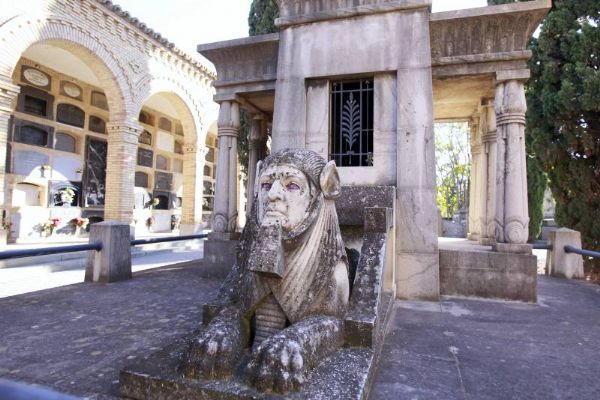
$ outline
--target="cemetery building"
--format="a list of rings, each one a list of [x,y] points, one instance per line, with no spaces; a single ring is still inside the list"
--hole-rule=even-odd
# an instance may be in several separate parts
[[[541,0],[447,12],[431,13],[431,0],[329,0],[317,1],[277,0],[280,16],[276,21],[279,33],[199,45],[197,50],[216,65],[218,76],[214,100],[221,105],[218,121],[219,160],[234,160],[241,108],[255,116],[251,135],[248,195],[252,195],[253,162],[261,158],[267,133],[265,126],[272,121],[271,149],[275,151],[290,147],[307,148],[337,163],[344,191],[337,204],[341,225],[361,226],[363,222],[352,217],[364,207],[385,206],[392,210],[394,225],[391,262],[385,274],[386,290],[395,291],[397,298],[437,300],[441,294],[488,296],[535,301],[536,267],[528,242],[528,216],[524,127],[526,107],[524,85],[530,75],[527,63],[532,54],[526,44],[551,6],[550,0]],[[468,229],[470,241],[458,249],[438,248],[435,169],[434,122],[469,121],[471,129],[472,175]],[[238,218],[236,175],[230,163],[218,163],[213,230],[205,247],[205,262],[224,262],[224,249],[236,240]],[[356,205],[344,209],[353,192]],[[392,203],[385,194],[392,190]]]
[[[206,226],[212,208],[217,159],[215,150],[217,105],[212,101],[214,73],[210,68],[192,59],[156,32],[109,1],[101,0],[38,0],[25,2],[8,2],[4,5],[0,27],[0,143],[0,169],[0,199],[4,225],[11,241],[24,242],[39,241],[44,234],[62,240],[79,234],[75,220],[86,217],[91,223],[106,220],[115,220],[134,225],[136,233],[181,231],[192,232]],[[49,222],[55,225],[49,230],[43,230]]]

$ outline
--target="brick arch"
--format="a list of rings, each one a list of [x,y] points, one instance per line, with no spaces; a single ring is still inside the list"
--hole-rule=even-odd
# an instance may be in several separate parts
[[[96,75],[106,93],[110,111],[114,118],[125,119],[131,114],[133,103],[127,99],[132,99],[132,87],[131,80],[121,62],[110,46],[97,34],[71,21],[52,16],[41,16],[33,14],[23,14],[15,17],[0,26],[0,75],[10,80],[21,55],[30,47],[35,44],[48,44],[65,49],[82,59]]]
[[[184,133],[185,141],[189,143],[203,143],[206,137],[209,121],[203,121],[203,118],[208,118],[206,106],[200,103],[198,93],[192,94],[183,84],[172,78],[160,77],[148,77],[139,82],[137,86],[138,89],[135,98],[140,100],[136,106],[136,110],[140,111],[144,103],[152,96],[160,93],[167,95],[177,110],[184,129]]]

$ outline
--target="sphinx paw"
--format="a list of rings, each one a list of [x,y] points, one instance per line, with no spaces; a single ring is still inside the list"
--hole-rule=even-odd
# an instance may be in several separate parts
[[[306,370],[300,344],[294,340],[287,339],[281,335],[277,335],[261,344],[253,353],[252,358],[247,366],[246,375],[247,382],[263,392],[273,392],[284,393],[296,390],[304,383]]]
[[[219,327],[214,327],[210,326],[202,333],[193,339],[188,349],[187,356],[187,368],[186,375],[193,377],[201,377],[207,379],[212,379],[219,378],[230,375],[241,351],[241,346],[235,334]]]

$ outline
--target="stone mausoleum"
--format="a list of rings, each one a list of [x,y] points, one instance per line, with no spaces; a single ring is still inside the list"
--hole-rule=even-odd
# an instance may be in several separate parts
[[[136,233],[181,231],[192,232],[208,222],[212,208],[217,157],[215,153],[217,105],[212,101],[214,71],[189,57],[156,32],[109,1],[95,0],[37,0],[22,2],[4,2],[0,24],[0,179],[0,205],[4,224],[10,240],[20,242],[39,241],[43,224],[57,219],[50,238],[66,240],[78,234],[74,222],[76,218],[87,218],[92,223],[104,220],[115,220],[134,225]]]
[[[252,196],[254,163],[263,156],[268,132],[272,132],[272,152],[290,147],[310,149],[337,164],[344,192],[336,203],[341,224],[352,225],[353,213],[361,213],[364,206],[385,206],[393,209],[393,255],[385,273],[385,289],[395,290],[397,298],[437,300],[441,294],[477,295],[535,301],[535,260],[529,245],[524,127],[526,107],[524,85],[530,75],[527,65],[531,53],[527,48],[528,41],[552,4],[545,0],[438,13],[431,13],[431,0],[323,0],[317,1],[277,0],[281,16],[276,21],[279,33],[201,45],[197,49],[217,66],[214,100],[220,104],[218,123],[218,157],[213,232],[206,245],[205,262],[225,262],[224,251],[235,243],[239,215],[235,156],[241,107],[254,116],[251,135],[248,195]],[[471,127],[472,177],[469,220],[469,242],[447,250],[438,248],[435,169],[434,122],[468,121]],[[343,229],[346,243],[360,249],[353,241],[352,229]],[[387,206],[385,197],[392,189],[393,199]]]

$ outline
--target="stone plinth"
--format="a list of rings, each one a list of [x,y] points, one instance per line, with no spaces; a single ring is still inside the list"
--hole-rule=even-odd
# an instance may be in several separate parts
[[[238,243],[239,234],[235,233],[226,233],[210,232],[204,244],[204,251],[203,268],[207,268],[214,272],[218,276],[226,277],[236,261],[236,251]]]
[[[130,230],[129,224],[112,221],[105,222],[97,223],[90,226],[90,243],[97,242],[101,242],[103,246],[101,252],[91,251],[88,254],[85,277],[85,282],[96,282],[107,283],[125,280],[132,278],[131,261]]]
[[[583,260],[582,256],[574,253],[566,253],[564,249],[565,245],[570,245],[576,248],[581,248],[581,237],[580,232],[565,228],[561,228],[550,232],[549,237],[549,241],[552,246],[552,250],[548,254],[546,262],[546,270],[550,275],[570,279],[579,279],[584,278],[583,264]]]

